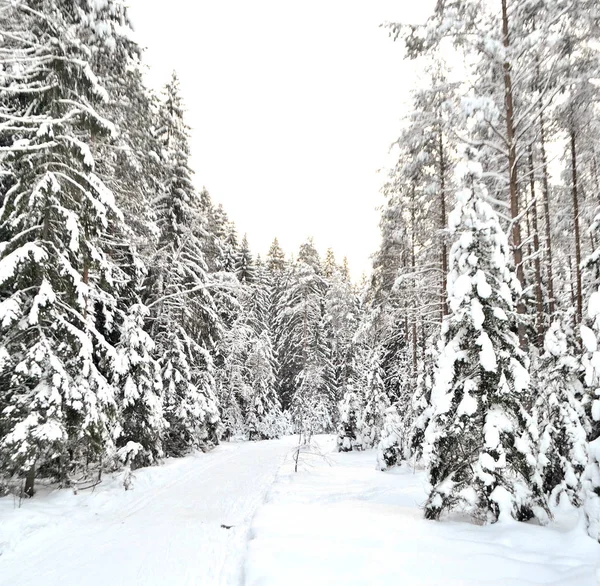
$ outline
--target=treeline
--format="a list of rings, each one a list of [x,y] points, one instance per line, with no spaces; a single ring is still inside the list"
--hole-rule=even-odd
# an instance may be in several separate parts
[[[423,74],[412,94],[412,111],[397,142],[398,161],[385,186],[386,203],[381,216],[382,244],[376,255],[361,332],[374,358],[370,387],[347,397],[339,439],[342,450],[361,446],[365,435],[378,438],[381,468],[408,461],[428,467],[432,489],[424,510],[430,519],[457,508],[492,523],[505,514],[518,519],[547,519],[561,498],[585,509],[590,535],[600,538],[600,476],[598,442],[600,432],[598,338],[600,334],[599,274],[600,134],[599,8],[597,2],[582,0],[450,0],[439,2],[424,26],[388,25],[392,36],[402,43]],[[381,405],[374,430],[371,404]]]
[[[125,7],[119,0],[0,0],[0,484],[11,486],[22,479],[24,493],[32,496],[36,477],[52,478],[64,484],[121,466],[137,467],[218,443],[220,438],[240,434],[249,439],[273,438],[291,429],[331,430],[336,416],[335,406],[352,374],[351,331],[359,319],[360,304],[344,263],[339,267],[330,251],[323,262],[309,240],[292,262],[275,242],[264,262],[252,256],[245,238],[239,243],[234,225],[207,192],[194,189],[189,161],[189,131],[175,74],[159,97],[143,86],[139,47],[134,43]]]

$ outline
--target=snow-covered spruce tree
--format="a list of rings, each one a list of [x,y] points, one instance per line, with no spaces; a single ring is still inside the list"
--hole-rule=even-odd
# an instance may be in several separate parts
[[[480,180],[481,166],[470,160],[466,165],[465,182],[467,187],[458,194],[458,203],[450,218],[450,229],[457,233],[457,239],[451,249],[448,285],[449,316],[444,320],[442,333],[443,347],[439,358],[431,400],[434,412],[425,433],[424,453],[432,488],[425,506],[425,518],[438,519],[443,512],[460,509],[485,522],[494,522],[507,515],[523,521],[532,517],[545,518],[547,507],[541,489],[541,479],[536,470],[535,439],[532,419],[526,409],[530,402],[527,358],[519,347],[515,310],[520,288],[509,262],[510,251],[506,237],[500,227],[497,215],[484,200],[485,190]]]
[[[362,419],[359,398],[350,385],[348,387],[339,406],[340,412],[340,417],[338,425],[337,444],[337,451],[346,452],[354,450],[360,450],[364,447],[361,435],[361,427]]]
[[[358,387],[363,401],[362,414],[362,429],[361,436],[363,449],[369,449],[378,445],[384,425],[384,418],[385,412],[390,406],[390,402],[385,390],[383,379],[383,371],[381,367],[381,351],[378,347],[372,348],[358,348],[357,353],[358,363],[356,368],[358,376],[356,378]]]
[[[108,92],[109,100],[98,106],[98,111],[108,117],[119,128],[119,134],[110,144],[105,141],[94,140],[90,146],[97,162],[96,173],[112,191],[130,229],[126,239],[127,243],[142,250],[155,242],[155,212],[151,199],[157,188],[160,175],[159,149],[154,130],[156,114],[155,100],[143,83],[140,47],[135,43],[127,8],[122,0],[77,0],[73,5],[85,6],[85,10],[77,9],[80,19],[80,34],[90,56],[90,65]]]
[[[551,504],[558,504],[561,496],[565,495],[574,506],[580,506],[582,501],[581,476],[587,463],[586,442],[586,433],[582,422],[585,416],[581,400],[583,395],[582,370],[581,363],[576,357],[578,352],[559,320],[555,320],[546,334],[544,344],[544,353],[540,358],[535,382],[538,390],[538,396],[535,404],[540,432],[539,460],[544,492],[548,495]]]
[[[222,323],[208,286],[207,268],[203,252],[202,200],[195,191],[192,181],[192,172],[189,166],[189,132],[183,118],[184,110],[175,73],[165,89],[165,97],[160,109],[158,134],[161,144],[162,177],[158,196],[155,203],[160,234],[155,253],[151,260],[146,290],[146,303],[150,310],[151,335],[156,343],[163,379],[165,414],[169,427],[164,449],[168,455],[180,455],[187,449],[198,447],[204,448],[218,441],[219,425],[212,352],[222,329]]]
[[[435,371],[435,367],[437,359],[437,347],[431,346],[425,352],[425,357],[423,363],[419,369],[419,373],[416,385],[416,390],[410,402],[410,419],[407,431],[406,451],[407,451],[406,457],[411,459],[414,464],[418,463],[422,459],[423,453],[423,446],[425,431],[429,423],[432,414],[431,395],[434,382]]]
[[[2,268],[0,295],[2,307],[0,389],[0,446],[4,470],[27,472],[26,493],[33,494],[36,468],[65,478],[70,468],[96,461],[113,451],[112,423],[115,410],[114,389],[108,379],[116,357],[115,350],[96,329],[97,319],[107,323],[114,320],[116,268],[106,252],[103,236],[123,219],[112,194],[95,173],[95,162],[88,145],[92,140],[116,133],[113,125],[98,114],[95,106],[108,98],[91,69],[79,38],[81,18],[90,7],[82,6],[76,14],[69,2],[1,2],[0,7],[0,26],[10,40],[5,46],[6,63],[0,76],[2,165],[10,173],[9,189],[2,194],[0,264]]]
[[[284,428],[280,403],[275,388],[275,361],[271,333],[268,327],[268,317],[269,300],[268,287],[262,265],[253,261],[246,245],[246,261],[243,265],[252,269],[252,282],[247,281],[247,273],[240,272],[236,275],[240,281],[237,285],[236,292],[238,304],[237,316],[231,327],[225,333],[219,347],[219,352],[222,357],[222,365],[218,373],[220,403],[223,422],[227,436],[242,434],[251,439],[268,439],[279,436]]]
[[[274,359],[272,345],[269,333],[265,330],[257,337],[253,341],[247,357],[247,370],[249,378],[251,394],[245,417],[245,427],[249,439],[271,439],[279,437],[286,431],[280,404],[275,388],[275,374],[273,365]]]
[[[399,411],[399,405],[395,404],[385,409],[383,427],[381,431],[377,454],[377,465],[378,469],[383,471],[400,464],[403,458],[403,451],[402,446],[403,442],[402,431],[403,423]]]
[[[250,385],[247,361],[254,337],[252,329],[248,322],[246,309],[241,303],[238,316],[234,323],[224,334],[219,345],[219,353],[223,359],[217,372],[218,394],[222,421],[224,428],[224,438],[244,433],[244,422],[247,406],[251,399],[252,390]],[[243,294],[241,287],[239,293]]]
[[[90,62],[108,93],[109,99],[98,104],[98,111],[110,117],[120,131],[111,141],[93,139],[90,145],[96,163],[95,172],[114,194],[118,207],[124,212],[125,224],[111,225],[104,239],[108,248],[107,252],[121,270],[114,323],[105,323],[101,319],[98,328],[117,348],[118,360],[113,381],[116,387],[117,407],[115,441],[119,454],[125,453],[128,465],[134,467],[151,464],[161,457],[165,423],[162,406],[162,384],[159,365],[154,357],[155,345],[145,329],[149,312],[140,299],[147,270],[143,262],[151,259],[157,240],[156,215],[151,199],[160,184],[162,168],[159,164],[159,143],[153,131],[157,108],[152,96],[143,85],[140,59],[141,50],[134,40],[126,7],[121,0],[106,0],[102,2],[79,0],[86,10],[79,10],[79,34],[90,55]]]
[[[280,363],[280,383],[283,392],[282,402],[288,405],[298,429],[310,433],[331,430],[335,412],[335,393],[324,319],[324,299],[326,284],[322,274],[319,256],[312,242],[310,241],[302,246],[287,289],[283,293],[279,305],[281,312],[278,317],[278,348]]]
[[[249,321],[253,331],[253,338],[248,356],[248,370],[252,394],[252,399],[246,414],[246,427],[249,438],[268,439],[279,437],[287,430],[287,423],[284,419],[280,400],[277,394],[276,385],[277,362],[274,345],[274,334],[271,327],[270,316],[270,309],[272,305],[272,287],[268,273],[263,263],[258,259],[255,265],[254,283],[250,286],[246,297],[248,310],[250,317]]]
[[[360,317],[359,299],[350,280],[343,276],[337,265],[329,268],[325,267],[325,271],[329,270],[328,287],[324,301],[324,319],[331,356],[331,362],[333,369],[333,380],[336,402],[342,399],[342,394],[355,376],[353,366],[354,362],[353,358],[354,350],[353,338],[356,331]]]
[[[308,338],[321,328],[323,299],[326,285],[320,271],[320,267],[298,260],[290,271],[277,303],[274,327],[276,334],[279,368],[278,384],[280,397],[285,408],[290,406],[296,387],[296,378],[301,370],[306,359],[312,355],[312,348]]]
[[[588,307],[588,316],[591,327],[581,325],[581,333],[583,345],[585,349],[582,361],[585,369],[585,385],[588,391],[584,397],[584,406],[587,411],[588,420],[586,421],[588,461],[582,478],[584,505],[587,522],[588,535],[600,542],[600,352],[598,341],[600,334],[600,290],[597,284],[598,267],[600,262],[600,247],[587,259],[588,276],[594,284],[594,289],[589,298]],[[593,226],[593,231],[597,232],[600,225],[600,216],[596,216]]]
[[[254,283],[256,276],[255,274],[256,270],[246,235],[244,235],[242,242],[236,255],[235,266],[234,266],[236,275],[242,284],[247,284]]]
[[[138,444],[133,461],[126,462],[134,468],[152,464],[163,456],[163,437],[166,425],[163,413],[162,395],[163,387],[160,365],[154,357],[155,345],[153,341],[144,329],[146,319],[149,312],[143,304],[136,304],[131,306],[121,325],[120,339],[117,345],[118,361],[116,380],[118,387],[117,399],[118,411],[117,419],[120,431],[117,435],[117,447],[122,448],[132,443]]]
[[[164,390],[164,412],[168,425],[165,435],[165,451],[167,455],[181,456],[192,448],[205,448],[218,442],[218,435],[220,431],[220,420],[216,400],[212,392],[213,384],[211,368],[211,357],[205,349],[195,343],[180,326],[174,322],[170,331],[162,333],[159,340],[162,355],[159,360]],[[207,393],[207,389],[211,389],[211,393]]]
[[[270,247],[266,259],[266,263],[267,269],[271,275],[283,272],[287,263],[285,258],[285,254],[281,247],[277,238],[275,238]]]

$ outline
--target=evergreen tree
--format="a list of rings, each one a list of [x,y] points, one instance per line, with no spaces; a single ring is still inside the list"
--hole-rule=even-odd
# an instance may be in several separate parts
[[[354,348],[353,339],[357,329],[360,318],[360,310],[358,298],[351,283],[344,278],[338,269],[334,268],[329,279],[324,301],[324,322],[327,330],[328,344],[333,372],[333,382],[336,402],[342,398],[342,393],[355,377],[354,368]]]
[[[270,337],[267,331],[263,331],[253,343],[247,359],[248,370],[251,387],[251,396],[246,415],[245,427],[247,431],[249,439],[271,439],[279,437],[286,431],[286,427],[281,409],[280,402],[275,390],[275,373],[273,365],[274,361],[273,351]]]
[[[540,452],[539,457],[542,474],[544,493],[548,495],[551,503],[557,504],[563,493],[575,507],[581,505],[581,476],[587,463],[586,442],[586,433],[583,425],[584,413],[581,398],[583,394],[583,385],[581,379],[581,366],[576,357],[576,351],[559,321],[555,321],[546,334],[544,345],[545,353],[540,359],[536,384],[540,394],[535,403],[540,424]]]
[[[97,321],[113,322],[119,271],[106,253],[104,235],[123,220],[113,195],[94,172],[95,164],[89,145],[93,138],[115,134],[114,125],[98,114],[95,106],[109,98],[90,67],[81,40],[82,20],[91,16],[91,7],[84,6],[75,14],[66,3],[43,2],[3,3],[0,17],[2,29],[11,39],[4,54],[8,59],[0,87],[2,114],[11,123],[2,125],[3,165],[10,174],[9,188],[3,195],[0,216],[2,278],[0,296],[3,308],[0,419],[1,448],[5,470],[27,471],[26,493],[33,495],[36,470],[42,467],[65,478],[69,468],[96,461],[113,451],[113,421],[115,409],[115,390],[108,376],[117,354],[96,327]]]
[[[245,284],[249,284],[255,281],[255,270],[254,261],[252,257],[246,234],[244,237],[237,253],[237,257],[235,263],[235,273],[240,281]]]
[[[362,418],[362,431],[361,435],[364,449],[369,449],[377,446],[381,438],[381,434],[384,427],[384,418],[386,410],[390,407],[390,401],[385,389],[383,378],[384,374],[381,365],[380,348],[363,348],[359,350],[358,381],[363,399]]]
[[[188,165],[189,151],[188,129],[183,118],[184,112],[177,78],[175,73],[165,89],[165,98],[159,112],[159,136],[161,144],[162,184],[156,203],[158,227],[160,231],[156,252],[152,259],[147,284],[147,305],[151,308],[152,328],[150,332],[156,344],[162,370],[165,399],[165,415],[170,426],[165,447],[167,454],[182,454],[186,448],[207,446],[218,441],[218,422],[212,354],[223,327],[214,299],[207,286],[208,281],[207,268],[203,250],[202,200],[195,191],[192,181],[192,172]]]
[[[484,521],[493,522],[506,515],[522,520],[537,516],[544,519],[545,502],[541,490],[541,480],[536,472],[535,431],[526,407],[530,403],[527,359],[520,349],[516,328],[515,305],[521,290],[509,263],[509,247],[494,210],[482,199],[485,195],[480,179],[481,168],[473,160],[466,164],[466,187],[459,195],[459,202],[451,217],[451,227],[459,233],[450,253],[450,271],[448,279],[448,300],[451,313],[443,325],[443,349],[439,358],[432,398],[433,413],[425,434],[425,457],[428,462],[432,489],[426,504],[426,518],[437,519],[445,511],[460,507]]]
[[[285,255],[279,244],[278,240],[276,237],[272,243],[268,252],[266,261],[267,269],[271,275],[282,273],[286,266],[286,262]]]
[[[395,404],[385,409],[383,427],[381,432],[377,455],[377,463],[378,469],[383,471],[400,464],[403,458],[402,443],[402,419],[398,411],[398,405]]]
[[[302,246],[288,287],[282,294],[279,306],[282,310],[277,319],[278,338],[280,395],[284,406],[290,408],[297,427],[311,431],[331,429],[335,406],[335,393],[332,381],[332,373],[324,321],[324,300],[326,283],[322,276],[319,255],[310,240]]]
[[[155,346],[154,342],[144,330],[144,326],[148,311],[145,306],[138,304],[131,307],[121,326],[121,334],[117,349],[119,360],[117,371],[118,394],[117,401],[119,408],[118,419],[121,430],[117,438],[117,447],[122,448],[133,442],[139,445],[134,460],[128,463],[136,467],[153,464],[163,456],[163,437],[166,425],[163,413],[162,395],[163,385],[159,363],[153,357]]]
[[[348,387],[340,404],[340,418],[337,437],[337,450],[343,452],[362,449],[363,445],[361,434],[361,417],[359,401],[357,396],[352,387]]]
[[[431,395],[434,383],[436,358],[437,352],[435,347],[430,347],[425,352],[425,358],[423,366],[419,370],[419,375],[416,385],[416,391],[412,398],[408,409],[410,413],[410,418],[408,432],[407,448],[410,457],[415,463],[420,461],[423,455],[423,445],[425,437],[425,431],[429,423],[432,414]]]

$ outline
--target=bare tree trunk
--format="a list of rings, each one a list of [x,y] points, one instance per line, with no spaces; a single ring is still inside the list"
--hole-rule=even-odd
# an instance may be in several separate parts
[[[592,176],[594,180],[594,184],[596,193],[600,204],[600,184],[598,174],[598,169],[596,153],[594,153],[592,160]]]
[[[533,252],[532,243],[532,238],[533,230],[532,226],[531,207],[534,196],[534,194],[529,200],[525,194],[526,218],[525,216],[526,224],[526,237],[525,239],[527,243],[527,258],[531,260]]]
[[[415,379],[416,381],[418,357],[417,358],[418,344],[417,317],[418,310],[417,306],[416,285],[415,270],[416,266],[415,249],[415,233],[416,229],[415,222],[415,192],[414,185],[412,191],[411,214],[411,264],[413,288],[413,311],[412,326],[411,330],[412,334],[412,360],[414,381]]]
[[[581,246],[580,233],[579,212],[577,168],[576,145],[575,131],[571,128],[570,137],[571,159],[572,185],[572,194],[574,222],[575,252],[575,267],[576,289],[576,315],[575,324],[578,325],[582,320],[583,311],[582,290],[581,261]]]
[[[569,286],[570,290],[571,306],[574,307],[576,306],[576,298],[575,291],[573,283],[574,279],[573,278],[574,273],[573,268],[573,259],[569,254],[568,258],[569,274]]]
[[[443,135],[440,127],[438,138],[438,146],[440,166],[440,221],[441,243],[441,264],[442,276],[441,299],[441,317],[448,315],[448,308],[446,291],[447,285],[448,263],[448,258],[446,240],[444,234],[447,223],[446,200],[446,187],[445,183],[446,165],[445,155],[443,143]]]
[[[29,497],[33,497],[35,493],[35,487],[34,489],[35,481],[35,475],[36,477],[35,468],[35,464],[32,465],[27,472],[25,481],[24,494]]]
[[[544,335],[543,297],[542,292],[541,265],[540,259],[537,209],[537,205],[535,191],[534,163],[533,156],[533,148],[530,144],[529,153],[530,188],[532,200],[531,209],[532,213],[533,235],[533,245],[535,257],[534,263],[536,283],[535,291],[536,295],[537,323],[537,341],[539,349],[543,347]]]
[[[424,364],[425,361],[426,341],[426,331],[425,324],[423,319],[421,319],[421,358]]]
[[[550,317],[555,313],[555,300],[553,282],[553,268],[552,247],[550,213],[550,194],[548,178],[547,160],[545,146],[545,127],[542,113],[540,113],[540,151],[542,162],[542,188],[544,204],[545,223],[546,255],[547,284],[549,301],[548,300]]]
[[[518,220],[519,210],[517,153],[514,123],[514,110],[511,68],[509,61],[505,61],[503,65],[504,75],[505,105],[508,151],[510,206],[511,216],[513,223],[512,228],[513,254],[517,277],[523,287],[525,283],[522,256],[522,244],[520,224]],[[510,46],[509,28],[507,6],[507,0],[501,0],[502,6],[502,20],[503,46],[508,50]],[[524,324],[520,320],[519,327],[519,337],[522,346],[526,344]],[[525,310],[521,299],[517,307],[518,313],[523,314]]]

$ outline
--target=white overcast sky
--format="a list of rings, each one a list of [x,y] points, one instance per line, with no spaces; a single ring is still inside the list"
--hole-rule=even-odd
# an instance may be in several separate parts
[[[380,24],[386,21],[421,22],[432,8],[434,0],[162,0],[129,0],[130,14],[140,43],[147,48],[145,58],[150,86],[158,88],[166,82],[174,68],[178,73],[192,131],[192,161],[198,187],[206,186],[214,201],[222,203],[241,234],[247,233],[252,249],[263,256],[276,235],[287,254],[293,253],[311,235],[321,253],[332,246],[339,261],[346,255],[355,278],[371,267],[369,257],[379,245],[378,207],[383,202],[379,190],[386,176],[376,171],[392,163],[388,146],[397,138],[415,70],[411,62],[404,62],[401,44],[393,42]]]

